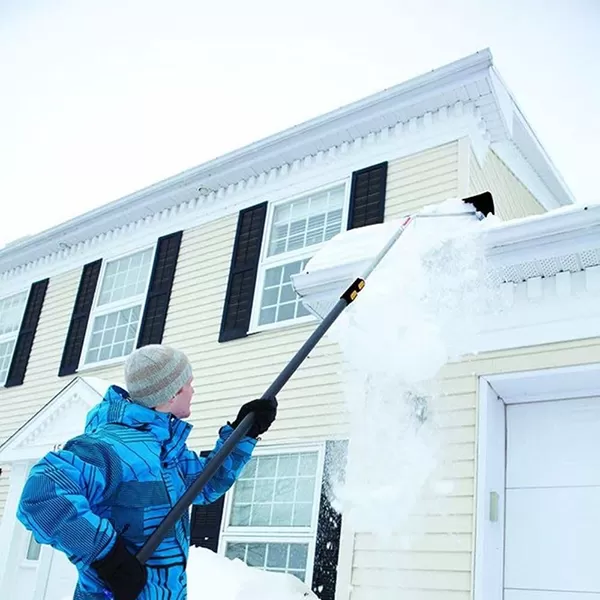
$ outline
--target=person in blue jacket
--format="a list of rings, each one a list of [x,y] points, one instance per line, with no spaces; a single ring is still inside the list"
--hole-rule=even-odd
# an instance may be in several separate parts
[[[251,457],[260,435],[269,429],[276,416],[277,402],[275,398],[255,400],[242,405],[235,421],[220,428],[217,443],[208,458],[201,457],[185,445],[192,426],[184,420],[190,416],[193,393],[191,364],[182,352],[164,345],[148,345],[134,351],[125,363],[125,390],[115,385],[110,386],[102,401],[88,413],[84,433],[68,441],[62,449],[47,454],[32,468],[20,499],[17,516],[38,542],[64,552],[79,572],[73,600],[185,600],[187,596],[186,566],[189,548],[190,524],[187,510],[144,565],[137,560],[136,553],[236,427],[249,412],[255,412],[254,426],[240,441],[195,500],[195,504],[213,503],[230,489]]]

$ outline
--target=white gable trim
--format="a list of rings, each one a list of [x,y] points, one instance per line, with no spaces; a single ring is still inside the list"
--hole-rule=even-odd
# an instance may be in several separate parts
[[[77,377],[69,383],[35,415],[0,447],[0,464],[8,464],[25,461],[37,460],[48,452],[57,449],[69,439],[82,433],[85,422],[85,416],[91,407],[101,401],[104,391],[108,388],[108,384],[104,385],[100,380]]]

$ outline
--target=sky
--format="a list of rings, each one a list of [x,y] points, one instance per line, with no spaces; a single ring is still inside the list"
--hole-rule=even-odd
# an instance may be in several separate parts
[[[36,233],[220,155],[488,47],[500,73],[578,202],[599,201],[597,164],[600,153],[600,36],[600,0],[371,0],[352,6],[350,0],[306,0],[289,4],[274,0],[168,0],[104,0],[100,2],[56,0],[0,0],[0,245]]]

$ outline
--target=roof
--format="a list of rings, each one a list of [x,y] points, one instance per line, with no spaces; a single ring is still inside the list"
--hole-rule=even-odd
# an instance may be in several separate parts
[[[484,248],[491,273],[496,283],[511,283],[518,284],[534,278],[549,278],[561,273],[577,273],[586,271],[591,285],[600,290],[600,204],[577,204],[540,214],[502,222],[495,217],[485,222]],[[295,290],[313,310],[323,316],[360,273],[364,273],[404,221],[400,218],[391,221],[345,232],[332,239],[306,266],[305,270],[291,277]]]
[[[460,102],[474,104],[488,132],[492,144],[510,144],[502,149],[525,159],[542,181],[557,205],[568,205],[574,202],[573,197],[546,153],[494,67],[491,52],[486,49],[432,71],[219,157],[122,198],[109,203],[43,232],[13,242],[0,250],[0,272],[7,271],[126,224],[151,216],[204,194],[227,188],[249,178],[340,145],[360,137]],[[228,202],[228,198],[221,198],[219,202]]]

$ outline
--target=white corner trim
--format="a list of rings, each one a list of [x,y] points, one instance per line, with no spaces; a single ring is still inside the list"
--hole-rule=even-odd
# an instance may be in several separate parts
[[[476,454],[475,530],[475,543],[473,557],[473,600],[503,600],[504,542],[505,450],[505,406],[485,377],[480,377],[478,387]],[[495,515],[492,510],[492,495],[496,495],[497,501]]]
[[[300,194],[348,176],[351,172],[385,160],[393,161],[468,137],[474,148],[487,147],[482,121],[473,103],[459,102],[453,105],[382,129],[363,137],[358,137],[351,143],[346,142],[293,162],[238,182],[204,196],[195,195],[153,215],[118,227],[36,260],[0,273],[0,285],[23,286],[44,277],[53,277],[110,254],[129,252],[153,242],[160,236],[180,230],[188,230],[221,218],[234,215],[240,210],[262,201],[274,202],[292,195]]]
[[[11,464],[8,493],[4,509],[2,519],[0,522],[0,593],[4,589],[6,578],[6,569],[11,551],[12,542],[16,528],[19,524],[16,517],[19,500],[24,486],[29,468],[27,463],[22,462]]]
[[[471,140],[467,137],[462,137],[458,142],[458,196],[464,198],[470,195],[471,172],[470,174]]]
[[[342,519],[342,523],[340,535],[340,541],[338,559],[337,578],[336,585],[335,600],[350,600],[352,593],[352,577],[354,558],[355,544],[356,536],[347,519]]]

